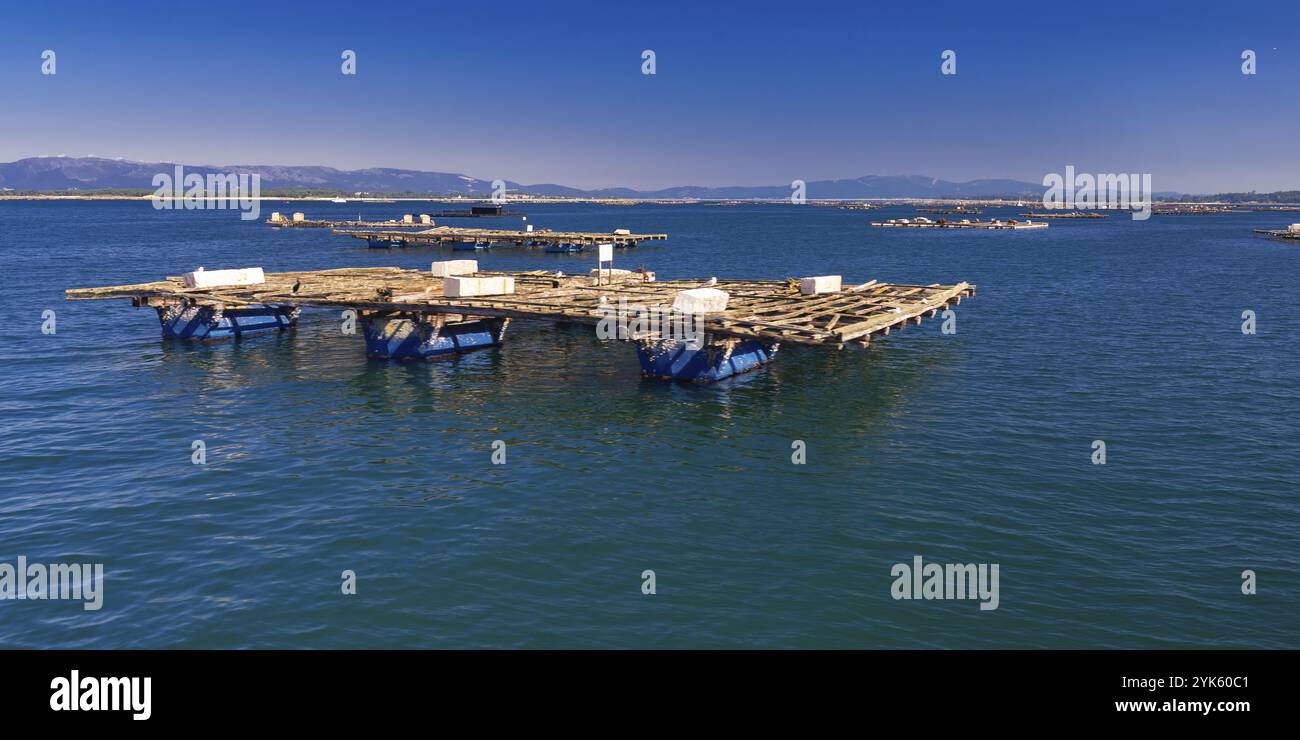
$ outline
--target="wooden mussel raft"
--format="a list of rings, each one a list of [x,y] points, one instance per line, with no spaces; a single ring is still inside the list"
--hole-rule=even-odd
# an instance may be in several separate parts
[[[1036,230],[1048,228],[1049,224],[1045,222],[1025,221],[1019,221],[1015,219],[983,221],[964,219],[956,221],[943,218],[931,219],[924,217],[918,217],[911,219],[889,219],[883,222],[871,222],[869,226],[877,228],[911,228],[970,229],[995,230]]]
[[[1104,219],[1109,217],[1109,214],[1092,211],[1079,211],[1057,212],[1047,211],[1045,212],[1029,212],[1019,214],[1023,217],[1031,219],[1035,218],[1046,219]]]
[[[1291,224],[1285,229],[1254,229],[1254,233],[1259,235],[1278,239],[1291,240],[1300,240],[1300,223]]]
[[[604,242],[619,247],[636,247],[640,242],[667,240],[668,234],[638,234],[622,228],[611,232],[574,232],[568,231],[464,228],[440,226],[415,231],[383,229],[336,229],[332,233],[364,240],[373,248],[407,247],[416,245],[447,246],[456,249],[481,249],[491,245],[533,246],[556,247],[558,251],[584,251]]]
[[[277,228],[366,228],[389,229],[430,228],[434,225],[432,217],[426,214],[420,214],[418,218],[411,214],[404,215],[401,219],[391,219],[380,221],[367,221],[358,219],[354,220],[310,219],[302,212],[294,213],[287,217],[279,212],[274,212],[264,223]]]
[[[501,344],[511,319],[549,320],[594,326],[600,338],[633,343],[646,376],[689,381],[714,381],[770,363],[782,344],[828,347],[866,346],[872,337],[933,316],[976,291],[969,283],[918,285],[885,284],[874,281],[840,288],[837,275],[829,292],[806,291],[796,280],[654,280],[653,273],[607,270],[598,275],[571,276],[546,271],[508,272],[480,271],[472,260],[473,271],[441,278],[427,271],[387,267],[268,273],[260,284],[189,287],[181,276],[149,283],[68,290],[68,299],[129,298],[135,306],[155,308],[163,324],[165,337],[195,341],[235,338],[254,333],[292,329],[302,308],[352,309],[364,332],[368,356],[397,360],[428,359]],[[721,293],[724,307],[691,308],[682,298]],[[465,284],[509,285],[489,295],[461,294]]]
[[[468,209],[455,209],[442,211],[432,214],[432,218],[484,218],[507,217],[523,217],[527,215],[524,211],[509,211],[502,205],[475,205]]]

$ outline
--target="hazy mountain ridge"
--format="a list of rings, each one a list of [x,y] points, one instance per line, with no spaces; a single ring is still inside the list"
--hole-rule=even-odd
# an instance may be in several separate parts
[[[345,193],[421,193],[486,195],[492,192],[491,181],[458,174],[391,168],[344,170],[321,166],[233,165],[220,167],[184,164],[186,173],[245,173],[261,175],[262,190],[333,190]],[[0,189],[53,191],[107,189],[153,189],[153,176],[159,173],[171,173],[177,163],[159,162],[150,163],[95,157],[33,157],[0,164]],[[810,198],[967,197],[997,195],[1040,197],[1044,188],[1038,184],[1008,179],[982,179],[965,182],[952,182],[924,176],[867,176],[851,179],[807,181],[805,194]],[[712,199],[787,198],[793,193],[790,184],[759,186],[681,186],[649,191],[621,187],[587,190],[549,183],[525,185],[506,180],[507,190],[512,193],[559,197],[638,198],[708,198]]]

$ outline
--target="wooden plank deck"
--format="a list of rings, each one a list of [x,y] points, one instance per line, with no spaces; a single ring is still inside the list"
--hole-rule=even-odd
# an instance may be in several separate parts
[[[884,284],[871,281],[830,294],[802,295],[792,280],[698,280],[644,281],[645,276],[632,272],[613,284],[595,285],[592,276],[564,276],[544,271],[506,273],[481,271],[478,276],[509,275],[515,278],[515,294],[451,299],[442,295],[442,281],[427,272],[389,267],[267,273],[264,284],[188,290],[179,276],[151,283],[67,290],[69,300],[130,298],[136,306],[187,305],[221,305],[228,308],[258,304],[300,307],[330,307],[365,311],[557,320],[593,325],[625,307],[629,317],[651,312],[670,312],[677,291],[701,287],[717,287],[730,295],[727,311],[703,315],[703,330],[719,336],[774,340],[796,344],[841,347],[848,343],[865,344],[874,333],[886,334],[910,321],[919,322],[975,293],[975,286],[966,283],[921,285]]]

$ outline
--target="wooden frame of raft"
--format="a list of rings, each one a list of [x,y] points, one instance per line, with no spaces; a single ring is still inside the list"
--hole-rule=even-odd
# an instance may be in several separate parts
[[[476,276],[509,275],[515,277],[515,294],[452,299],[442,296],[442,280],[426,272],[389,267],[267,273],[265,284],[187,289],[179,276],[152,283],[67,290],[68,299],[131,298],[136,306],[211,306],[231,309],[252,306],[350,308],[361,313],[386,312],[415,317],[444,314],[486,318],[513,318],[554,320],[595,325],[625,304],[635,316],[637,308],[671,307],[678,291],[702,287],[717,287],[730,295],[727,311],[701,315],[702,329],[711,336],[840,348],[851,343],[866,344],[872,334],[885,333],[931,316],[975,292],[975,286],[967,283],[920,285],[886,284],[873,281],[828,294],[802,295],[793,281],[763,280],[679,280],[644,282],[637,272],[605,285],[595,285],[592,277],[559,275],[543,271],[505,273],[481,271]]]
[[[333,229],[332,234],[362,239],[371,244],[382,243],[410,245],[440,246],[461,243],[496,243],[523,246],[530,243],[541,244],[581,244],[594,247],[598,243],[610,243],[620,247],[635,246],[641,242],[666,240],[669,235],[662,233],[636,234],[638,233],[556,231],[546,230],[531,231],[440,226],[432,227],[418,223],[426,228],[416,230],[383,228],[367,229]]]

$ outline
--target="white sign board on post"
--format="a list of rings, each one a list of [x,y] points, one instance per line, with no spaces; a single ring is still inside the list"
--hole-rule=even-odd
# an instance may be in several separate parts
[[[597,281],[598,285],[602,283],[602,279],[606,272],[605,264],[608,263],[610,282],[612,282],[612,272],[613,268],[612,264],[613,256],[613,244],[609,243],[602,243],[597,245],[598,254]]]

